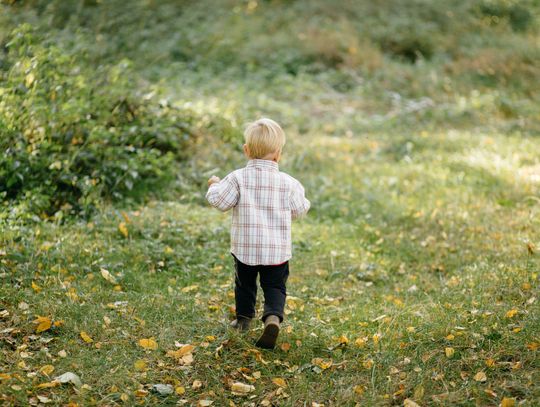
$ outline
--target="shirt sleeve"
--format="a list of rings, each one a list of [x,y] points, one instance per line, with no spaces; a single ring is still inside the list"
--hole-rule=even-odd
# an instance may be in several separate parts
[[[219,182],[215,183],[210,186],[206,195],[207,201],[214,207],[222,211],[226,211],[236,206],[239,198],[239,188],[237,180],[232,172]]]
[[[305,192],[303,186],[299,182],[295,180],[291,194],[291,202],[290,200],[292,220],[300,217],[307,213],[310,208],[310,201],[305,198]]]

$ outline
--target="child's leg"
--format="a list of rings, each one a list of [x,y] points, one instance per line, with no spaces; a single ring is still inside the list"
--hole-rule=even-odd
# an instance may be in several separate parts
[[[265,301],[264,306],[264,312],[262,318],[263,322],[270,315],[274,315],[278,317],[281,323],[283,321],[285,301],[286,299],[286,283],[289,273],[288,261],[284,264],[275,266],[260,266],[260,281],[264,294]]]
[[[255,315],[255,309],[257,289],[257,285],[256,281],[257,275],[257,267],[246,265],[241,262],[233,255],[235,263],[235,269],[236,273],[235,278],[235,293],[236,313],[237,319],[252,319]]]

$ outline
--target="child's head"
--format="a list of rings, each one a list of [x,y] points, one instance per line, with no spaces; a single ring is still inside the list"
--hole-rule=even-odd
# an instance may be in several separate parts
[[[244,133],[245,140],[244,151],[247,156],[252,159],[265,159],[279,161],[282,149],[285,143],[285,135],[281,127],[273,120],[266,118],[262,118],[248,125]]]

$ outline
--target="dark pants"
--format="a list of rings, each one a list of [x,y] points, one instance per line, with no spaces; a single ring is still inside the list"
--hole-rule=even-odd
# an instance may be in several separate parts
[[[257,275],[260,275],[260,284],[264,294],[264,310],[262,318],[263,322],[268,315],[274,315],[279,317],[280,321],[283,321],[283,317],[286,295],[286,283],[289,273],[288,261],[280,265],[265,265],[251,266],[240,262],[233,254],[235,265],[236,274],[235,279],[235,291],[236,313],[237,319],[242,318],[251,318],[255,317],[255,310],[257,290]]]

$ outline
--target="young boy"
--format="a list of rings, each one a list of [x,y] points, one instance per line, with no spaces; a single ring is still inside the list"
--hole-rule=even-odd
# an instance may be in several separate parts
[[[262,348],[274,349],[283,317],[286,294],[286,281],[289,273],[288,262],[291,257],[291,220],[307,213],[311,203],[305,198],[303,186],[294,178],[280,171],[278,165],[285,142],[284,132],[276,122],[265,117],[249,125],[244,134],[245,139],[244,152],[249,160],[246,166],[229,174],[222,180],[213,175],[208,181],[209,188],[206,197],[211,205],[222,211],[233,209],[231,233],[231,252],[234,258],[236,274],[235,279],[236,320],[231,323],[233,327],[244,331],[249,329],[250,321],[255,315],[255,310],[257,287],[256,278],[260,274],[260,284],[264,294],[264,312],[262,318],[265,329],[255,345]]]

